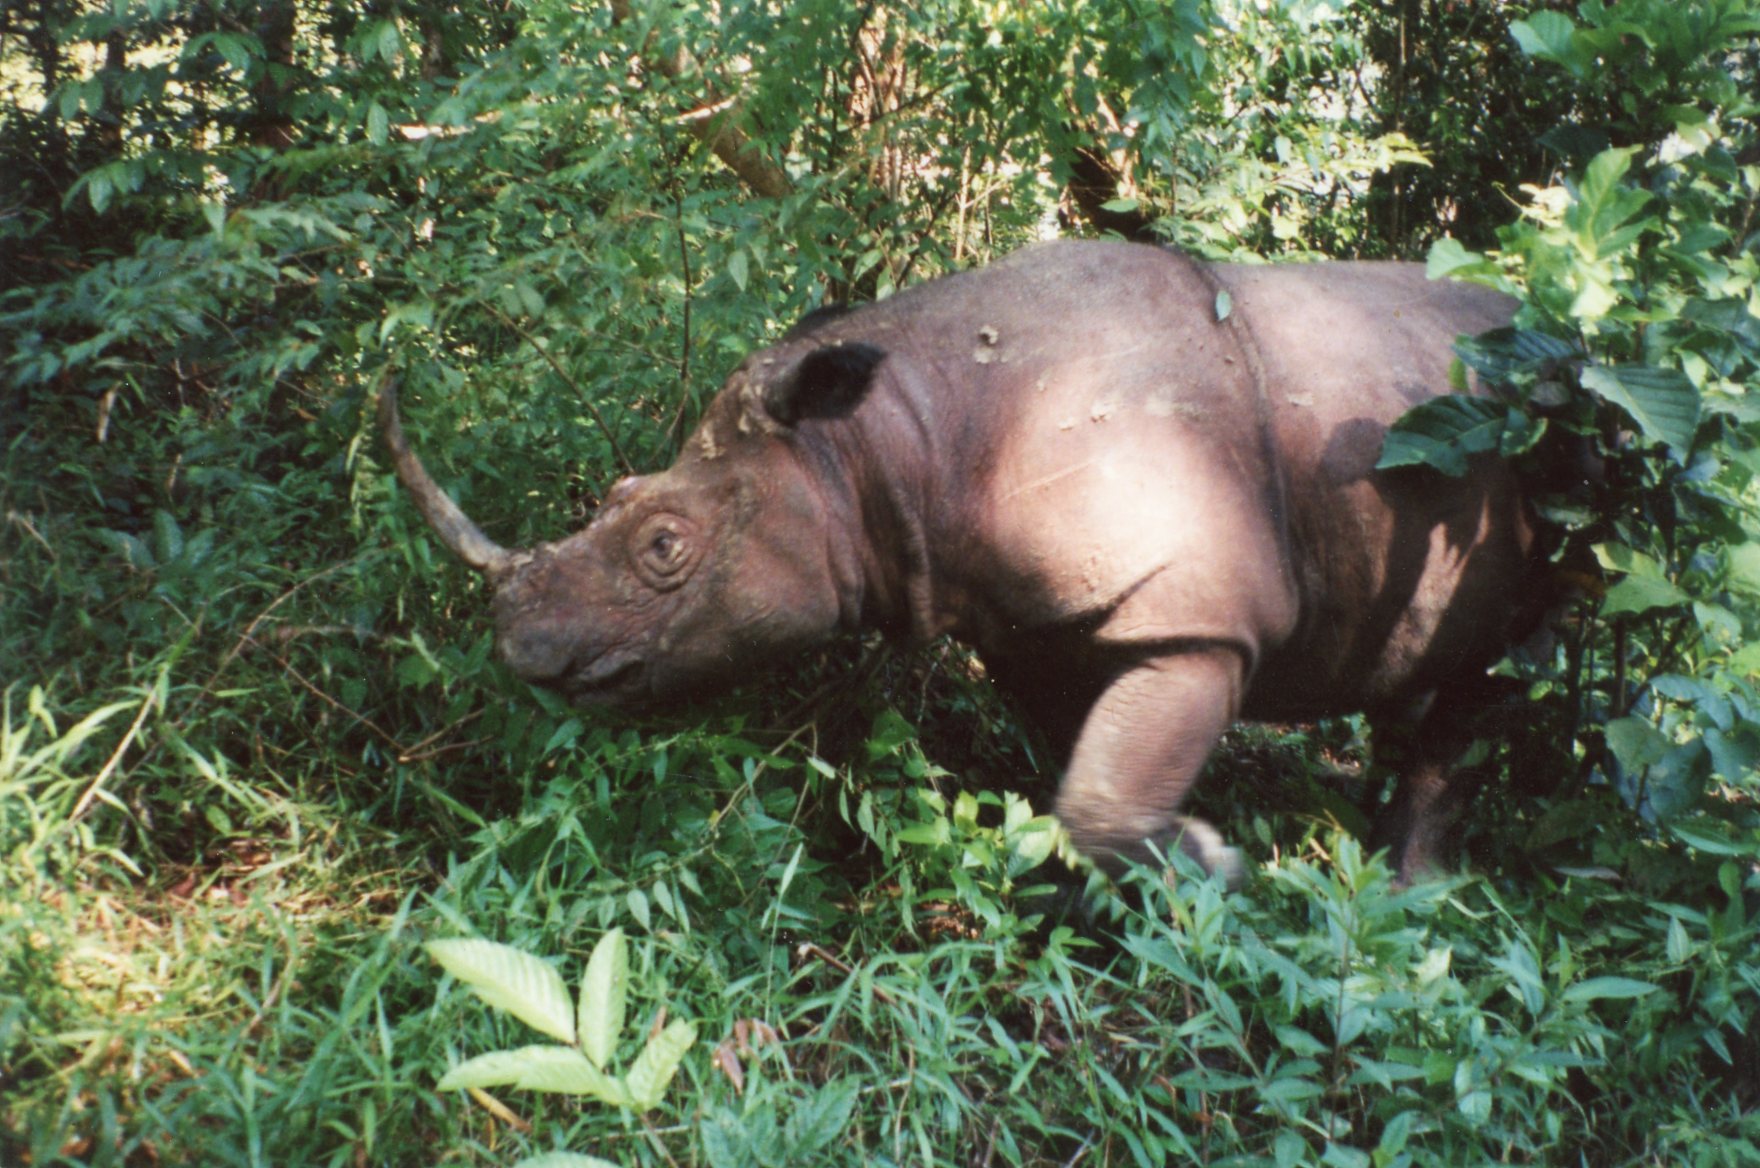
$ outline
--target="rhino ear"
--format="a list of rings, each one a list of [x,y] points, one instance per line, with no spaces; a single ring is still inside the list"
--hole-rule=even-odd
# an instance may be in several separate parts
[[[843,417],[853,411],[869,390],[874,371],[887,354],[873,345],[857,342],[835,344],[813,349],[776,374],[763,390],[762,401],[766,413],[779,424],[790,427],[803,418]]]

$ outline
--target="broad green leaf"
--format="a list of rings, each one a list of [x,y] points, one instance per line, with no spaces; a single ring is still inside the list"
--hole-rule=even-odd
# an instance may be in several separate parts
[[[1453,394],[1439,397],[1413,408],[1395,422],[1385,437],[1376,470],[1425,464],[1453,478],[1466,474],[1469,456],[1497,449],[1506,424],[1506,408],[1488,399]]]
[[[1649,721],[1635,716],[1626,716],[1609,721],[1604,729],[1608,748],[1628,773],[1635,774],[1661,760],[1668,750],[1669,742]]]
[[[1666,580],[1666,574],[1660,561],[1627,545],[1615,542],[1595,544],[1592,549],[1601,567],[1608,570],[1659,580]]]
[[[1226,321],[1232,313],[1232,296],[1226,289],[1217,291],[1214,302],[1215,319],[1219,322]]]
[[[1651,983],[1623,977],[1605,976],[1587,979],[1566,988],[1562,995],[1563,1000],[1569,1002],[1582,1002],[1611,999],[1619,1000],[1636,998],[1660,990],[1658,986]]]
[[[808,1156],[830,1146],[845,1132],[859,1094],[859,1080],[850,1075],[820,1088],[812,1097],[795,1108],[786,1125],[787,1143],[796,1157]]]
[[[1760,640],[1742,646],[1733,650],[1726,663],[1726,667],[1730,673],[1742,677],[1760,677]]]
[[[952,828],[946,819],[938,819],[925,822],[918,822],[897,831],[894,837],[900,843],[925,846],[939,846],[949,844],[952,838]]]
[[[1500,456],[1506,459],[1516,458],[1534,449],[1540,443],[1548,428],[1548,421],[1544,418],[1535,418],[1518,410],[1510,409],[1506,415],[1504,428],[1499,438],[1498,449]]]
[[[1545,1003],[1545,986],[1540,974],[1539,966],[1532,951],[1522,938],[1511,937],[1502,957],[1492,959],[1491,964],[1508,975],[1510,989],[1520,1000],[1530,1015],[1538,1016]]]
[[[1617,406],[1637,424],[1646,437],[1666,445],[1679,457],[1692,446],[1700,414],[1700,394],[1681,371],[1647,366],[1628,365],[1623,366],[1593,366],[1583,370],[1580,384],[1603,399]]]
[[[481,939],[460,939],[429,942],[424,947],[437,962],[490,1006],[504,1010],[544,1034],[566,1043],[575,1043],[576,1035],[573,1005],[560,975],[546,962],[513,947]]]
[[[468,1060],[450,1069],[437,1084],[438,1090],[453,1090],[518,1085],[522,1076],[535,1064],[559,1051],[567,1052],[572,1048],[544,1044],[538,1044],[514,1049],[491,1052]]]
[[[621,928],[614,928],[605,934],[595,946],[583,977],[578,1006],[578,1032],[582,1051],[595,1067],[604,1068],[612,1057],[624,1026],[628,980],[628,954],[627,943]]]
[[[1729,583],[1732,588],[1750,595],[1760,596],[1760,542],[1751,542],[1734,545],[1728,549]]]
[[[254,39],[232,33],[218,32],[213,35],[212,46],[228,66],[240,72],[245,72],[249,70],[254,55],[261,55],[261,48]]]
[[[1317,1057],[1325,1053],[1329,1048],[1326,1044],[1305,1030],[1292,1025],[1274,1026],[1274,1034],[1280,1044],[1298,1057]]]
[[[684,1055],[696,1040],[696,1028],[688,1022],[675,1021],[670,1023],[657,1035],[650,1038],[624,1077],[631,1105],[643,1111],[658,1106]]]
[[[105,166],[91,172],[87,177],[87,194],[94,211],[101,215],[111,203],[114,192],[111,167]]]
[[[154,513],[154,557],[159,564],[167,564],[181,557],[184,547],[184,535],[174,516],[162,509]]]
[[[1729,856],[1754,856],[1760,853],[1760,842],[1750,830],[1738,834],[1739,829],[1730,824],[1711,818],[1703,818],[1690,821],[1673,820],[1667,824],[1668,830],[1688,845],[1707,854]]]
[[[108,529],[98,529],[93,536],[113,551],[120,552],[130,570],[151,570],[157,566],[152,553],[145,543],[137,537],[127,533]]]
[[[579,1050],[571,1047],[541,1048],[548,1053],[536,1058],[525,1068],[516,1085],[524,1089],[553,1093],[587,1096],[618,1106],[628,1106],[628,1094],[621,1083],[592,1065]]]
[[[1544,9],[1534,13],[1528,19],[1511,21],[1509,28],[1512,37],[1525,55],[1552,60],[1575,70],[1576,53],[1573,42],[1577,28],[1570,17],[1557,11]]]
[[[520,1160],[514,1164],[511,1168],[620,1168],[613,1162],[589,1155],[565,1152],[547,1152]]]
[[[526,1063],[523,1055],[526,1050],[543,1049],[538,1047],[529,1047],[480,1055],[450,1069],[437,1083],[436,1090],[445,1091],[505,1086],[516,1084]]]
[[[1652,201],[1651,193],[1623,181],[1630,169],[1635,151],[1630,148],[1604,150],[1594,157],[1576,184],[1570,184],[1577,199],[1566,212],[1566,223],[1575,229],[1580,245],[1589,256],[1600,258],[1613,256],[1631,245],[1649,225],[1649,221],[1637,224],[1630,223]]]
[[[1294,1075],[1288,1075],[1275,1079],[1260,1090],[1260,1098],[1268,1102],[1293,1103],[1317,1097],[1324,1093],[1324,1088],[1314,1080]]]
[[[397,24],[393,19],[380,22],[376,36],[376,45],[378,56],[388,64],[395,63],[402,52],[403,39]]]
[[[1664,579],[1633,575],[1620,580],[1608,590],[1601,612],[1603,616],[1641,613],[1684,605],[1691,601],[1691,597],[1677,586]]]
[[[377,101],[372,101],[368,107],[365,120],[365,127],[368,140],[376,145],[383,144],[387,141],[389,133],[389,115],[383,106]]]
[[[1501,328],[1477,335],[1458,338],[1453,347],[1456,355],[1483,378],[1491,383],[1505,383],[1522,374],[1538,375],[1552,367],[1578,359],[1582,355],[1576,344],[1548,334],[1529,329]]]
[[[1760,317],[1755,314],[1744,300],[1735,297],[1715,300],[1692,299],[1682,310],[1681,318],[1703,326],[1723,331],[1734,337],[1753,354],[1760,355]]]
[[[578,1050],[572,1047],[549,1045],[533,1045],[479,1056],[452,1069],[436,1086],[441,1090],[510,1086],[522,1089],[593,1097],[608,1103],[623,1104],[627,1098],[621,1084],[592,1066]]]
[[[1444,237],[1433,243],[1426,257],[1426,277],[1433,280],[1459,276],[1497,274],[1498,268],[1481,253],[1470,251],[1452,237]]]

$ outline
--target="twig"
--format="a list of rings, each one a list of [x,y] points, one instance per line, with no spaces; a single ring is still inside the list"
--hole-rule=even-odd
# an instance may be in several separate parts
[[[479,717],[483,711],[479,709],[473,711],[441,728],[399,753],[398,761],[405,764],[432,758],[445,753],[484,742],[488,739],[471,740],[463,743],[452,743],[430,750],[426,749],[435,741]]]
[[[675,199],[677,210],[674,220],[680,249],[684,294],[682,313],[682,340],[678,374],[679,404],[672,420],[666,428],[666,436],[669,443],[675,443],[691,400],[689,391],[690,369],[692,350],[692,289],[693,279],[688,241],[684,228],[682,199]]]
[[[48,553],[52,562],[58,560],[54,547],[44,538],[32,523],[29,517],[16,511],[8,509],[7,514],[7,521],[20,528],[29,536],[42,546]]]
[[[505,1105],[480,1088],[472,1087],[466,1089],[473,1099],[493,1116],[522,1134],[528,1134],[533,1130],[531,1124],[520,1117]]]
[[[847,976],[853,976],[855,969],[815,942],[802,942],[796,949],[796,956],[802,959],[812,957],[832,966]],[[872,987],[875,996],[890,1006],[897,1004],[896,998],[882,987],[876,985]]]
[[[581,385],[565,370],[546,346],[520,324],[496,305],[486,300],[482,304],[524,340],[542,356],[559,378],[567,384],[600,429],[617,462],[625,474],[633,473],[633,466],[623,452],[612,429]]]
[[[79,821],[97,798],[104,784],[119,765],[126,751],[133,742],[150,711],[158,704],[159,687],[166,680],[163,670],[143,700],[135,718],[118,746],[76,804],[68,819],[70,824]]]
[[[659,1138],[656,1130],[644,1112],[641,1116],[642,1125],[651,1145],[660,1153],[672,1168],[678,1168],[677,1162]]]
[[[403,754],[403,748],[397,739],[363,715],[351,709],[318,687],[295,668],[285,657],[253,638],[248,638],[252,644],[268,652],[281,668],[303,687],[321,700],[373,732],[388,744],[399,754]]]
[[[260,625],[280,606],[306,587],[347,566],[350,561],[341,561],[304,578],[278,596],[253,619],[201,688],[202,694],[211,696],[213,688],[220,676],[241,651],[247,642],[255,643],[253,637]]]

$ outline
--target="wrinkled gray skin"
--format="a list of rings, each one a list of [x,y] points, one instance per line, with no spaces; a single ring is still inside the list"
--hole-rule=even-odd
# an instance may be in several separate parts
[[[618,482],[589,527],[559,542],[509,552],[488,541],[433,484],[404,443],[389,392],[380,411],[401,477],[449,546],[493,581],[499,654],[518,675],[585,703],[653,705],[732,682],[842,634],[876,626],[906,645],[949,634],[970,644],[1067,751],[1056,811],[1080,848],[1109,867],[1174,843],[1232,876],[1237,860],[1208,826],[1175,813],[1219,735],[1236,718],[1294,720],[1353,711],[1414,729],[1398,791],[1376,830],[1405,880],[1437,863],[1461,794],[1446,765],[1460,751],[1460,699],[1530,617],[1533,530],[1512,476],[1493,460],[1454,482],[1428,472],[1374,472],[1385,427],[1414,404],[1447,390],[1452,339],[1508,323],[1512,302],[1474,287],[1429,282],[1415,265],[1359,263],[1210,267],[1140,244],[1070,242],[1030,248],[988,268],[935,280],[854,312],[816,317],[736,369],[670,470]],[[1223,288],[1233,313],[1217,320]]]

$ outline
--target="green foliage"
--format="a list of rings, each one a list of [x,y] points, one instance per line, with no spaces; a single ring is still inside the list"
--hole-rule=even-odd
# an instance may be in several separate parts
[[[1534,691],[1568,697],[1565,732],[1578,740],[1577,765],[1654,825],[1710,813],[1729,816],[1745,836],[1760,744],[1760,707],[1744,645],[1760,627],[1755,590],[1742,574],[1760,543],[1760,495],[1755,489],[1760,419],[1748,399],[1760,376],[1760,262],[1752,234],[1760,167],[1739,162],[1760,144],[1751,92],[1740,95],[1739,78],[1753,79],[1760,16],[1744,6],[1711,1],[1680,6],[1584,5],[1577,16],[1544,10],[1513,26],[1525,54],[1563,68],[1588,90],[1607,86],[1602,68],[1620,66],[1619,90],[1601,95],[1621,112],[1604,126],[1574,127],[1635,143],[1586,153],[1557,187],[1535,188],[1524,217],[1500,232],[1500,249],[1480,255],[1447,240],[1432,250],[1430,272],[1482,282],[1522,297],[1515,329],[1463,342],[1459,357],[1500,394],[1496,399],[1445,398],[1406,416],[1391,436],[1380,465],[1426,465],[1446,474],[1463,474],[1469,458],[1492,450],[1522,459],[1535,482],[1565,486],[1541,504],[1564,534],[1554,557],[1564,570],[1592,582],[1556,659],[1536,663],[1526,676]]]
[[[1751,1162],[1756,1158],[1755,731],[1755,296],[1752,6],[1728,0],[1508,12],[1487,4],[1241,3],[615,5],[76,0],[7,8],[0,27],[0,415],[0,1161],[36,1164],[599,1165],[1328,1163]],[[1461,344],[1462,371],[1510,387],[1494,408],[1447,398],[1389,450],[1407,465],[1504,454],[1552,471],[1546,513],[1570,531],[1560,568],[1590,582],[1559,650],[1509,664],[1530,694],[1470,842],[1480,878],[1401,892],[1330,823],[1361,824],[1374,779],[1333,773],[1361,748],[1349,726],[1240,733],[1199,797],[1270,865],[1245,893],[1147,876],[1094,900],[1082,931],[1050,917],[1072,880],[1046,807],[1054,775],[965,654],[943,644],[906,662],[842,649],[682,723],[639,727],[568,709],[496,668],[479,586],[456,569],[398,496],[365,421],[366,387],[401,372],[413,436],[437,475],[498,539],[521,544],[575,527],[619,474],[663,464],[724,372],[813,306],[887,292],[1053,231],[1168,237],[1206,255],[1410,255],[1447,232],[1430,265],[1522,293],[1517,331]],[[431,952],[468,957],[507,1012],[448,991]],[[1586,450],[1605,472],[1571,477]]]
[[[490,1006],[501,1009],[565,1045],[529,1046],[477,1056],[449,1070],[438,1083],[439,1090],[464,1090],[509,1085],[524,1089],[590,1097],[608,1104],[645,1111],[658,1107],[684,1056],[696,1040],[695,1026],[678,1020],[654,1031],[623,1076],[613,1076],[606,1068],[624,1027],[629,975],[628,945],[620,929],[609,930],[593,948],[582,984],[577,1011],[554,968],[518,948],[481,940],[433,941],[424,947],[431,957]]]

